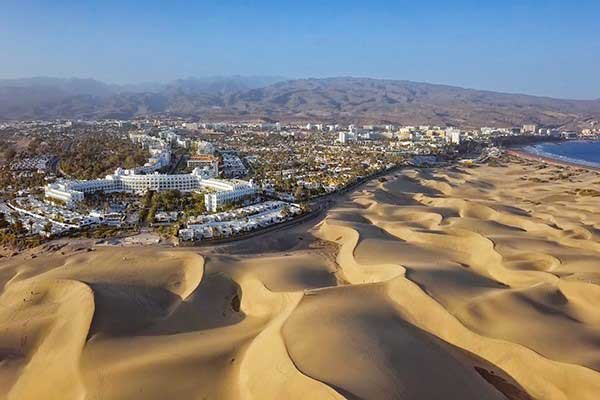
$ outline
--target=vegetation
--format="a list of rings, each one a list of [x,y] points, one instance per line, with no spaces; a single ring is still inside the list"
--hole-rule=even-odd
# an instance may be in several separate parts
[[[7,217],[4,213],[0,213],[0,245],[5,246],[12,249],[19,250],[36,246],[42,243],[42,238],[36,235],[30,236],[26,236],[26,231],[22,222],[18,217],[18,215],[11,215],[14,222],[10,223]]]
[[[200,215],[206,212],[205,202],[204,195],[199,193],[192,193],[192,194],[184,198],[184,203],[183,208],[185,216],[195,216]]]
[[[148,191],[141,197],[140,202],[140,207],[139,218],[140,222],[145,221],[147,218],[151,204],[152,199],[154,195],[154,191]]]
[[[114,171],[117,167],[132,168],[144,164],[149,156],[148,152],[129,140],[128,138],[102,133],[98,133],[95,135],[86,135],[82,137],[76,137],[67,150],[61,157],[60,168],[62,172],[76,179],[92,179],[102,177]]]
[[[125,229],[106,226],[102,225],[78,231],[72,232],[70,236],[77,237],[83,237],[97,239],[103,239],[128,236],[126,235],[130,234],[135,233],[134,231]]]
[[[141,199],[140,214],[140,221],[145,221],[149,224],[153,223],[155,216],[158,211],[172,212],[173,211],[182,212],[186,217],[199,215],[205,212],[204,196],[200,193],[182,193],[176,190],[169,190],[161,192],[153,192],[149,191],[144,194]]]
[[[23,190],[31,188],[39,187],[45,184],[44,174],[34,173],[27,175],[18,175],[13,173],[8,165],[0,167],[0,188],[6,189],[10,187],[14,191]]]

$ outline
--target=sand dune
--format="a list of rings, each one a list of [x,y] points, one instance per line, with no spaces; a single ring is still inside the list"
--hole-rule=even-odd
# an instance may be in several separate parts
[[[469,169],[407,170],[390,175],[385,181],[373,181],[345,197],[321,219],[243,241],[212,247],[171,249],[163,248],[94,248],[92,243],[46,246],[0,261],[0,399],[547,399],[597,399],[600,394],[600,215],[596,198],[583,190],[595,187],[600,180],[597,172],[512,159],[509,166],[483,166]]]

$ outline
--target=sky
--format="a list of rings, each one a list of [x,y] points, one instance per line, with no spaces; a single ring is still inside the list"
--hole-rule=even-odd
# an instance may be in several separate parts
[[[0,8],[0,79],[40,76],[92,78],[112,83],[166,82],[177,78],[237,75],[281,76],[291,78],[346,76],[398,79],[454,85],[470,88],[567,98],[600,99],[600,0],[534,0],[472,1],[336,0],[258,1],[226,0],[218,1],[96,0],[2,0]]]

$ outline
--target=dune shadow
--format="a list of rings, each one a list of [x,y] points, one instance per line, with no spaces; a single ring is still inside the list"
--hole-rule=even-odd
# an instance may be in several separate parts
[[[168,315],[170,308],[180,302],[181,298],[165,288],[102,282],[86,283],[93,289],[95,306],[94,314],[88,337],[92,336],[98,333],[103,333],[113,336],[122,336],[134,334],[148,326],[155,320]]]
[[[464,384],[472,390],[481,389],[482,398],[496,398],[492,393],[498,391],[511,400],[531,400],[530,396],[510,375],[497,366],[462,348],[447,342],[435,335],[422,329],[398,315],[396,311],[385,303],[371,302],[367,295],[357,308],[332,300],[337,297],[335,292],[328,292],[303,300],[298,310],[308,306],[311,310],[320,312],[294,312],[286,322],[283,329],[284,340],[292,361],[302,373],[329,386],[347,399],[380,398],[439,398],[440,393],[445,393],[449,399],[464,392]],[[345,334],[334,347],[323,345],[330,342],[321,330],[310,330],[299,336],[296,332],[301,326],[321,326],[324,331],[343,330]],[[423,379],[443,383],[444,387],[422,385]],[[314,350],[320,353],[319,361],[315,362],[311,355]],[[342,313],[344,318],[333,318]],[[327,301],[327,296],[333,296],[331,301]],[[435,368],[431,368],[431,363],[437,363]],[[347,349],[340,354],[340,348]]]
[[[95,310],[91,326],[88,335],[88,339],[97,334],[112,336],[161,335],[182,333],[210,329],[237,323],[243,319],[244,315],[240,310],[242,292],[238,284],[224,275],[219,273],[206,276],[194,291],[185,299],[162,287],[150,287],[138,285],[128,285],[109,283],[88,283],[94,292]]]

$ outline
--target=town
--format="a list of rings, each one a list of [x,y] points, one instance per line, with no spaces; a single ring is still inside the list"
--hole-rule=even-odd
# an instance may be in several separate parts
[[[240,237],[317,212],[323,207],[323,200],[370,178],[399,167],[410,165],[420,167],[444,164],[460,158],[477,157],[483,149],[514,139],[524,142],[539,140],[598,139],[600,131],[595,125],[578,133],[528,125],[517,128],[495,128],[463,129],[452,127],[421,126],[309,124],[251,123],[202,123],[169,118],[159,119],[84,121],[38,121],[5,123],[0,125],[0,137],[5,145],[1,151],[0,182],[0,224],[2,244],[16,247],[39,244],[43,240],[65,236],[104,239],[153,232],[163,241],[174,244],[194,243]]]

